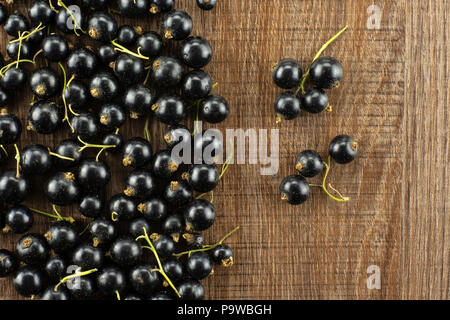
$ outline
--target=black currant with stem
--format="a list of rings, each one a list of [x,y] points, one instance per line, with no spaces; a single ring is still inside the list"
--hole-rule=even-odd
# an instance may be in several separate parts
[[[141,35],[137,38],[136,45],[139,54],[149,57],[155,57],[159,56],[162,50],[163,46],[163,42],[161,37],[157,32],[149,31],[151,32],[146,32]]]
[[[29,23],[25,16],[23,14],[19,13],[14,13],[10,15],[9,15],[3,27],[6,33],[11,36],[16,37],[18,37],[20,32],[28,31],[29,27]]]
[[[98,66],[98,60],[95,54],[91,50],[84,48],[80,48],[71,52],[68,57],[66,61],[67,69],[68,73],[71,74],[77,78],[88,78],[92,76],[96,70]]]
[[[115,145],[107,145],[93,144],[86,142],[80,137],[78,135],[78,140],[83,146],[78,149],[78,152],[82,153],[85,149],[89,148],[93,148],[100,149],[95,158],[96,162],[100,161],[99,160],[99,158],[102,152],[108,149],[114,148],[117,146]]]
[[[78,182],[81,187],[84,188],[85,192],[91,194],[96,194],[100,191],[104,189],[109,182],[111,177],[111,172],[109,166],[105,162],[100,160],[98,159],[85,159],[79,164],[77,178],[78,176]]]
[[[117,267],[113,266],[111,267],[107,267],[102,269],[97,275],[97,286],[100,291],[104,295],[108,297],[116,295],[117,300],[121,300],[121,295],[125,289],[127,284],[126,277],[122,270]]]
[[[105,12],[100,12],[100,11],[92,14],[89,18],[87,22],[87,31],[89,36],[93,39],[106,43],[111,41],[116,38],[118,30],[118,24],[115,18],[109,14]]]
[[[44,269],[51,283],[54,284],[58,283],[61,278],[66,274],[67,268],[67,264],[65,258],[59,255],[54,255],[48,259],[44,266]]]
[[[68,168],[73,166],[77,166],[81,160],[82,156],[82,152],[79,151],[80,147],[73,139],[67,139],[60,142],[55,148],[54,153],[58,155],[56,160],[58,165],[63,168]]]
[[[0,200],[7,204],[16,205],[24,201],[27,196],[29,195],[31,187],[28,179],[21,173],[20,166],[20,153],[17,145],[14,145],[16,150],[16,169],[9,169],[4,171],[0,176]]]
[[[59,287],[66,284],[66,283],[70,281],[74,281],[76,279],[81,280],[80,278],[88,276],[98,271],[98,268],[93,268],[85,271],[81,271],[83,270],[82,268],[78,268],[74,273],[63,278],[55,285],[53,289],[54,291],[58,291]],[[86,291],[92,294],[91,290],[89,290],[89,284],[83,284],[82,286],[80,282],[78,286],[73,286],[71,285],[67,286],[69,290],[72,293],[73,288],[78,290],[82,289],[80,290]],[[80,292],[78,296],[81,297],[86,298],[86,297],[90,296],[90,294],[82,293]],[[93,287],[92,290],[93,292]]]
[[[27,206],[18,205],[10,208],[5,212],[4,219],[4,227],[2,230],[3,234],[11,231],[16,234],[21,234],[26,232],[32,227],[34,220],[32,213]]]
[[[108,217],[110,217],[112,221],[116,222],[119,221],[128,221],[132,219],[137,216],[137,210],[135,201],[131,198],[123,194],[118,194],[113,196],[109,199],[108,208]]]
[[[96,269],[102,267],[104,260],[104,253],[102,249],[98,248],[86,243],[80,245],[73,251],[71,256],[71,260],[74,265],[78,266],[84,270],[87,269]]]
[[[40,134],[52,134],[56,132],[59,128],[64,120],[63,113],[60,107],[53,102],[47,101],[41,100],[43,101],[38,101],[32,105],[28,113],[28,119],[27,130],[31,130],[36,132]]]
[[[70,294],[69,296],[69,291],[64,287],[59,287],[55,290],[53,286],[51,286],[44,290],[40,297],[40,300],[49,301],[64,301],[69,300]]]
[[[53,157],[69,161],[74,161],[76,159],[57,154],[51,151],[48,148],[38,144],[33,144],[26,147],[22,150],[21,155],[20,165],[22,170],[24,174],[29,175],[42,175],[48,173],[52,169],[53,165]]]
[[[143,248],[151,251],[155,257],[155,258],[157,262],[158,268],[153,271],[155,271],[159,272],[164,278],[177,295],[179,297],[181,297],[176,288],[165,272],[158,254],[152,242],[149,237],[146,229],[145,228],[143,229],[144,235],[140,236],[136,238],[136,241],[143,239],[147,242],[148,246],[142,246]]]
[[[131,269],[129,274],[130,284],[133,289],[139,294],[147,296],[151,295],[157,288],[161,286],[162,281],[159,272],[155,271],[155,267],[151,265],[138,265]]]
[[[90,223],[88,229],[90,236],[92,240],[92,244],[94,247],[108,245],[116,239],[118,235],[118,231],[116,225],[111,221],[102,218],[98,218]]]
[[[44,274],[39,270],[41,269],[31,266],[23,266],[14,274],[13,285],[15,289],[21,296],[28,297],[33,297],[41,292],[44,288],[45,282],[45,278]]]

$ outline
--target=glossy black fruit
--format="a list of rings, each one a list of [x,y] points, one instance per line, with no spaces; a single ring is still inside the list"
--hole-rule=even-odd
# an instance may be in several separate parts
[[[125,107],[128,111],[130,113],[130,117],[134,119],[139,118],[140,116],[148,114],[150,112],[153,102],[156,97],[154,92],[149,88],[144,85],[140,84],[136,84],[128,88],[125,92],[123,96],[123,102]]]
[[[137,210],[136,205],[132,198],[121,194],[119,194],[110,198],[108,206],[108,216],[115,221],[121,221],[132,220],[137,214]]]
[[[150,0],[150,12],[154,14],[156,14],[162,12],[167,12],[173,9],[175,0]]]
[[[45,264],[44,269],[48,278],[49,279],[51,283],[57,283],[63,278],[67,275],[67,269],[68,267],[66,262],[62,256],[56,255],[51,257],[50,257]]]
[[[282,119],[288,120],[292,120],[296,118],[300,115],[301,111],[301,101],[297,94],[293,92],[284,92],[279,95],[276,100],[275,105],[275,111],[278,117]]]
[[[182,10],[174,10],[167,13],[164,17],[162,23],[163,34],[166,39],[179,40],[184,40],[189,36],[191,32],[193,27],[193,23],[191,18],[188,13]]]
[[[97,196],[93,195],[94,196],[88,195],[81,198],[78,205],[78,211],[84,216],[90,218],[95,218],[99,217],[102,211],[103,207],[103,203],[101,199]]]
[[[7,56],[14,60],[21,59],[29,59],[31,58],[33,54],[32,47],[30,42],[8,42],[6,49]]]
[[[178,291],[181,296],[183,300],[201,300],[204,298],[205,292],[203,285],[198,281],[193,279],[187,279],[179,283],[177,287]]]
[[[93,242],[93,246],[96,247],[99,245],[108,245],[116,239],[118,235],[118,231],[115,224],[111,221],[101,218],[93,221],[89,226],[89,232]]]
[[[223,97],[216,95],[211,95],[202,100],[200,107],[200,115],[203,120],[209,123],[219,123],[224,121],[228,116],[230,111],[228,103]]]
[[[215,163],[220,156],[223,155],[223,143],[222,136],[219,131],[214,129],[210,129],[197,134],[194,137],[193,145],[194,145],[193,152],[194,150],[194,163],[204,163],[211,164]]]
[[[307,181],[302,176],[298,175],[291,175],[283,180],[280,186],[280,191],[282,199],[293,205],[298,205],[303,203],[309,198],[310,194],[310,187]]]
[[[57,105],[53,102],[49,101],[38,101],[32,105],[29,111],[28,116],[28,125],[27,129],[33,130],[40,134],[53,134],[61,126],[63,117],[63,113],[62,108]]]
[[[219,172],[216,166],[211,164],[197,164],[192,166],[187,174],[187,178],[188,182],[192,189],[200,193],[206,193],[211,191],[215,189],[219,182]]]
[[[34,144],[27,146],[21,151],[20,155],[21,159],[20,162],[21,168],[23,173],[27,175],[42,175],[48,173],[52,169],[53,163],[53,159],[48,148],[38,144]]]
[[[163,150],[156,153],[153,158],[152,163],[153,172],[157,177],[168,180],[172,179],[176,174],[178,170],[179,166],[177,162],[173,159],[170,150]]]
[[[91,38],[103,42],[109,42],[117,37],[118,27],[117,20],[109,14],[105,12],[95,12],[88,18],[87,25],[87,32]]]
[[[334,138],[331,142],[329,148],[329,154],[337,163],[342,164],[346,164],[352,162],[356,158],[358,150],[358,142],[354,140],[354,139],[347,135],[341,135]]]
[[[212,89],[213,84],[209,74],[202,70],[195,70],[186,74],[181,84],[181,89],[184,97],[195,100],[204,98],[209,95]]]
[[[3,228],[3,232],[11,231],[16,234],[21,234],[27,232],[32,227],[34,220],[33,215],[29,208],[21,205],[20,205],[9,208],[6,212],[4,217],[5,221],[5,227]]]
[[[175,125],[168,128],[167,129],[164,133],[164,140],[168,147],[172,149],[175,146],[179,143],[183,141],[187,143],[187,142],[191,141],[192,136],[190,131],[186,126],[182,125]]]
[[[120,81],[126,85],[129,85],[139,83],[144,79],[146,72],[144,68],[144,64],[143,60],[130,55],[124,53],[119,56],[116,61],[114,65],[114,70],[115,74]]]
[[[109,167],[104,161],[92,159],[86,159],[81,162],[78,168],[78,172],[77,176],[79,185],[83,188],[84,191],[93,194],[95,194],[104,189],[109,182],[111,177],[111,173]]]
[[[85,27],[86,19],[85,12],[82,10],[76,10],[76,13],[71,11],[72,15],[68,11],[63,8],[56,13],[55,22],[57,28],[64,33],[69,34],[74,34],[76,30],[77,34],[81,34],[80,29]],[[64,3],[69,4],[65,0]]]
[[[100,59],[104,64],[109,65],[110,65],[111,62],[115,61],[118,55],[118,52],[116,51],[114,46],[110,44],[104,44],[99,47],[98,51],[98,55]]]
[[[103,125],[109,130],[112,130],[118,128],[123,125],[126,119],[126,115],[123,109],[120,105],[112,103],[106,103],[100,108],[99,115],[99,122]]]
[[[13,283],[15,289],[21,296],[28,297],[32,296],[37,295],[44,289],[45,283],[45,278],[43,274],[39,269],[29,266],[24,266],[17,271],[14,276]]]
[[[156,188],[156,182],[153,176],[150,171],[146,170],[136,169],[130,173],[127,177],[126,182],[126,186],[124,192],[127,196],[134,197],[140,199],[146,199],[150,197],[154,192]]]
[[[173,125],[177,124],[184,119],[186,115],[186,111],[187,107],[183,99],[179,95],[175,94],[163,94],[152,107],[158,120],[166,124]]]
[[[49,256],[49,247],[47,242],[45,238],[38,234],[28,234],[21,237],[18,242],[16,246],[16,252],[18,259],[29,265],[40,265],[44,264],[47,260]]]
[[[87,88],[84,83],[78,80],[72,80],[69,84],[64,91],[64,97],[66,101],[66,104],[72,108],[72,110],[79,111],[86,106],[89,99],[89,92]]]
[[[292,59],[282,59],[276,66],[273,71],[272,76],[273,80],[277,86],[283,89],[291,89],[295,88],[299,86],[301,82],[303,73],[301,68],[298,62]]]
[[[151,76],[154,83],[160,87],[165,88],[173,87],[178,85],[182,79],[184,73],[184,69],[180,61],[174,58],[162,56],[155,59],[153,63],[152,68]]]
[[[40,298],[40,300],[49,301],[61,301],[70,300],[69,292],[65,287],[61,286],[60,286],[55,290],[55,286],[50,286],[43,292]]]
[[[145,296],[151,295],[157,288],[161,286],[162,282],[160,274],[156,271],[152,271],[156,268],[150,265],[140,265],[133,268],[130,272],[129,277],[131,286],[136,292]]]
[[[28,195],[31,188],[29,181],[22,175],[17,176],[17,173],[15,169],[11,169],[3,172],[0,176],[0,200],[8,204],[15,205],[23,202]]]
[[[74,161],[60,158],[56,158],[56,161],[59,166],[63,168],[68,168],[73,166],[77,166],[81,160],[82,156],[82,152],[79,151],[80,147],[78,143],[71,139],[67,139],[60,142],[55,149],[55,153],[62,156],[74,159]]]
[[[92,76],[96,70],[98,62],[97,63],[97,58],[93,52],[89,50],[84,48],[80,48],[71,52],[66,62],[67,68],[68,73],[74,75],[78,78],[87,78]]]
[[[150,143],[146,140],[142,138],[130,138],[124,145],[123,149],[122,164],[126,167],[130,166],[138,168],[143,167],[150,163],[152,156],[152,147]]]
[[[52,22],[53,22],[55,16],[55,12],[51,9],[48,2],[43,0],[36,0],[32,2],[28,8],[28,16],[32,24],[37,24],[41,23],[44,25],[48,25]]]
[[[139,52],[143,55],[149,57],[157,57],[161,53],[163,46],[163,44],[161,36],[155,32],[151,31],[150,32],[146,32],[138,37],[136,43],[136,47],[139,48]]]
[[[59,172],[54,175],[48,180],[44,186],[44,192],[47,198],[52,204],[62,206],[67,206],[72,204],[76,202],[80,194],[80,190],[75,178],[74,174],[69,172]]]
[[[216,6],[217,2],[217,0],[196,0],[198,6],[203,10],[207,10],[207,11],[211,10]]]
[[[117,3],[118,8],[123,16],[128,17],[137,18],[135,17],[140,17],[146,15],[149,10],[150,6],[149,0],[118,0]]]
[[[23,88],[25,84],[27,79],[27,75],[25,71],[20,67],[16,68],[17,67],[13,67],[9,69],[8,69],[0,79],[0,84],[2,88],[9,92],[12,92],[16,90],[21,89]]]
[[[206,230],[212,226],[215,220],[216,216],[216,210],[213,204],[208,201],[201,199],[192,201],[185,207],[184,212],[184,216],[186,224],[186,229],[189,231],[202,231]]]
[[[213,265],[211,260],[207,253],[203,252],[195,252],[189,256],[186,262],[186,269],[190,276],[195,279],[200,280],[204,279],[210,275],[213,269]]]
[[[116,267],[106,267],[97,274],[97,286],[103,295],[108,296],[114,296],[118,293],[119,295],[125,290],[126,286],[126,277],[124,273],[120,269]]]
[[[28,30],[29,28],[29,23],[25,16],[19,13],[14,13],[10,15],[9,15],[3,27],[4,27],[5,32],[9,35],[14,37],[18,37],[19,36],[19,32],[23,32]]]
[[[164,271],[169,278],[172,282],[177,282],[183,278],[184,274],[184,269],[183,264],[177,259],[171,258],[162,262],[162,267]]]
[[[189,37],[181,43],[180,51],[180,55],[181,59],[186,66],[196,69],[205,67],[211,60],[213,54],[211,46],[207,40],[201,37]]]
[[[74,225],[69,222],[65,221],[57,221],[52,224],[48,230],[48,232],[44,235],[48,242],[51,248],[57,253],[67,253],[78,244],[79,239],[78,232],[74,226]]]
[[[322,172],[324,168],[323,161],[319,154],[312,150],[307,150],[300,153],[297,158],[296,163],[296,168],[302,176],[307,177],[313,177],[317,175]]]
[[[192,195],[192,191],[190,187],[186,182],[182,181],[172,181],[165,187],[163,195],[165,199],[171,206],[178,207],[183,205],[187,203],[191,199]]]
[[[129,25],[123,25],[118,28],[117,42],[120,44],[124,46],[129,46],[135,44],[136,41],[138,36],[135,28]]]
[[[67,288],[70,293],[71,296],[77,299],[87,299],[91,297],[97,289],[96,286],[95,282],[93,278],[88,276],[82,276],[84,277],[80,277],[73,279],[69,280],[67,283]]]
[[[133,239],[123,238],[125,239],[118,239],[111,245],[110,252],[112,260],[117,264],[123,267],[130,267],[135,265],[140,262],[142,255],[142,249],[140,244]]]
[[[14,272],[15,272],[19,265],[19,264],[15,255],[11,252],[5,249],[0,249],[0,278],[3,278],[8,276]]]
[[[172,214],[165,219],[162,224],[161,229],[163,233],[163,234],[171,236],[172,238],[175,242],[179,242],[180,235],[185,229],[185,224],[183,219],[181,215],[174,213],[176,214]]]
[[[101,267],[103,263],[104,255],[103,251],[100,249],[88,244],[82,244],[73,251],[71,259],[73,264],[79,267],[83,270],[88,270]]]
[[[153,242],[153,244],[159,256],[159,257],[163,259],[171,256],[175,251],[175,244],[172,238],[166,235],[152,234],[151,238]]]
[[[166,217],[168,213],[168,207],[165,201],[158,197],[154,197],[150,199],[143,202],[138,205],[138,210],[144,217],[146,219],[151,222],[156,222],[160,221]]]
[[[56,73],[53,69],[48,67],[43,67],[45,68],[35,69],[32,73],[30,79],[30,86],[32,91],[38,98],[43,99],[47,99],[52,97],[59,93],[61,86],[60,79]]]
[[[230,266],[234,263],[233,258],[233,253],[231,249],[231,248],[226,245],[221,244],[211,250],[211,257],[213,261],[217,264],[220,264],[226,267]]]
[[[109,133],[103,137],[102,144],[103,145],[110,146],[114,146],[116,147],[108,148],[108,152],[115,153],[119,152],[121,150],[124,143],[124,139],[122,135],[119,133]]]
[[[80,113],[79,115],[75,116],[71,120],[71,125],[73,129],[71,132],[74,137],[79,137],[85,141],[89,141],[93,139],[98,135],[99,131],[99,127],[96,118],[92,114],[88,113]]]
[[[142,218],[139,218],[135,219],[130,223],[129,228],[128,230],[130,235],[134,238],[136,238],[142,235],[144,235],[144,227],[147,232],[150,230],[150,226],[146,219]]]
[[[43,40],[41,45],[45,58],[52,62],[60,62],[66,59],[70,52],[68,43],[66,39],[62,36],[57,34],[53,34],[46,36]]]
[[[329,105],[329,101],[328,96],[324,90],[317,88],[311,88],[302,96],[301,101],[301,105],[304,110],[311,113],[319,113],[325,110]]]
[[[22,130],[22,126],[20,120],[16,116],[12,114],[8,114],[6,109],[2,109],[0,112],[0,145],[5,145],[14,144],[20,137]]]
[[[92,77],[90,81],[89,88],[92,97],[98,100],[103,101],[111,101],[119,95],[120,90],[120,86],[115,76],[110,73],[106,72],[100,72]]]
[[[343,77],[343,68],[339,61],[331,57],[321,57],[314,61],[310,68],[310,78],[313,83],[319,88],[326,89],[335,88],[339,85]]]

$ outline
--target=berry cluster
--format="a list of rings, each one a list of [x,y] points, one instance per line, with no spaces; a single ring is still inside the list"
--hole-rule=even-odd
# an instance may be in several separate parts
[[[0,22],[11,39],[7,46],[7,62],[0,56],[0,166],[4,167],[9,154],[14,147],[16,168],[3,168],[0,177],[0,230],[21,235],[14,252],[0,249],[0,278],[13,274],[14,287],[20,295],[27,297],[39,295],[44,300],[86,299],[100,297],[134,300],[147,298],[157,300],[176,298],[199,299],[204,298],[204,288],[199,281],[212,274],[214,262],[227,267],[233,265],[233,252],[224,242],[237,228],[213,245],[205,244],[201,233],[212,226],[217,215],[213,203],[202,198],[215,189],[228,167],[229,161],[224,164],[221,173],[211,159],[202,159],[194,165],[180,163],[173,158],[171,150],[180,143],[195,140],[194,147],[201,151],[210,146],[222,151],[222,142],[179,124],[196,105],[197,116],[210,123],[224,122],[229,113],[228,103],[223,97],[210,94],[214,86],[208,73],[202,70],[212,59],[212,48],[206,39],[191,35],[193,21],[186,11],[174,9],[174,0],[63,0],[33,0],[28,8],[28,19],[21,13],[9,14],[4,6],[0,4]],[[14,92],[28,85],[34,95],[26,125],[6,109]],[[31,132],[44,135],[56,134],[66,125],[68,137],[52,149],[39,144],[32,144],[21,148],[17,145],[24,127]],[[106,189],[113,175],[106,159],[115,155],[120,155],[124,170],[131,167],[122,192],[105,199]],[[142,27],[129,25],[119,26],[115,16],[140,17],[161,13],[161,32],[145,31]],[[37,192],[30,180],[34,177],[43,178],[42,191],[53,208],[53,214],[22,205],[29,194]],[[162,123],[169,126],[164,136],[168,149],[155,152],[150,142],[149,121],[152,114]],[[145,138],[138,137],[124,138],[119,130],[126,120],[145,118]],[[55,220],[44,235],[30,233],[34,214],[41,214]],[[75,46],[67,39],[69,34],[87,36],[96,41],[96,48],[85,45]],[[69,205],[78,205],[79,218],[65,217],[58,212]],[[211,10],[216,4],[215,0],[196,0],[203,10]],[[68,7],[75,4],[82,8],[77,17]],[[145,249],[151,252],[151,256],[144,256]],[[98,150],[89,156],[89,150]]]

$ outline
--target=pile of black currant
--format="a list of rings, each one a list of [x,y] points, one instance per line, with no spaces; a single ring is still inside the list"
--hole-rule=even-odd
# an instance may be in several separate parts
[[[299,63],[293,59],[283,59],[274,66],[272,76],[273,80],[278,87],[288,90],[296,89],[296,91],[283,92],[277,98],[275,104],[275,111],[277,115],[277,122],[284,120],[292,120],[298,117],[302,110],[316,114],[325,111],[332,112],[333,109],[329,103],[329,99],[325,90],[338,87],[343,77],[343,68],[339,61],[331,57],[320,57],[326,48],[342,34],[346,31],[348,26],[341,30],[327,42],[322,47],[317,53],[308,71],[304,74]],[[282,199],[294,205],[298,205],[306,201],[310,195],[310,186],[320,187],[334,200],[344,202],[350,200],[330,185],[327,186],[340,196],[334,197],[327,189],[326,181],[330,168],[330,161],[332,157],[337,163],[344,164],[353,161],[357,154],[358,143],[347,135],[340,135],[333,139],[329,148],[329,158],[327,163],[323,161],[319,154],[315,151],[311,150],[304,151],[299,154],[296,161],[296,169],[300,174],[287,177],[282,182],[280,188]],[[325,169],[322,185],[311,185],[304,179],[314,177]],[[307,91],[305,86],[308,78],[312,85]]]
[[[35,0],[28,5],[28,17],[0,4],[0,23],[10,38],[6,51],[6,60],[0,53],[0,231],[21,235],[14,251],[0,250],[0,278],[12,274],[14,287],[21,296],[52,300],[108,298],[130,300],[148,299],[159,300],[176,298],[202,299],[206,293],[200,281],[213,274],[213,263],[228,267],[233,264],[233,252],[224,242],[237,228],[213,245],[205,244],[201,233],[212,226],[216,217],[216,208],[205,197],[214,190],[228,167],[227,161],[220,172],[212,159],[203,159],[195,165],[179,163],[170,152],[178,143],[196,140],[194,147],[202,151],[211,145],[220,151],[223,143],[214,138],[193,132],[180,123],[191,111],[208,123],[220,123],[228,117],[229,105],[222,96],[211,94],[214,85],[208,73],[202,70],[212,59],[212,48],[207,40],[198,36],[190,36],[194,23],[187,12],[174,9],[174,0],[49,0]],[[118,156],[124,169],[130,168],[122,193],[105,198],[112,174],[107,160]],[[26,86],[32,90],[33,98],[26,123],[22,123],[10,110],[14,92],[22,92]],[[68,136],[53,148],[38,144],[19,147],[21,133],[60,136],[63,128]],[[119,25],[115,16],[147,18],[160,13],[161,32],[148,31],[139,26]],[[149,122],[153,116],[168,127],[163,137],[168,147],[155,153],[150,140]],[[144,137],[125,138],[120,131],[123,123],[145,119]],[[41,193],[53,208],[52,214],[23,204],[30,194]],[[55,220],[43,235],[31,232],[35,213]],[[60,214],[66,207],[77,204],[80,215],[69,217]],[[217,0],[196,0],[201,9],[210,10],[215,6]],[[81,45],[73,35],[92,39],[91,45]],[[73,5],[79,5],[79,13],[68,8]],[[15,157],[15,167],[8,168],[11,159]],[[194,139],[193,134],[201,135],[201,139]]]

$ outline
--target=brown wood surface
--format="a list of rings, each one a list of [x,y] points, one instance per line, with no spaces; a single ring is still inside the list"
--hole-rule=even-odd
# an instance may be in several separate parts
[[[416,0],[341,0],[221,0],[213,12],[202,12],[192,0],[178,0],[178,5],[192,14],[195,25],[194,33],[210,39],[215,51],[214,59],[207,69],[219,84],[215,91],[228,99],[232,108],[231,116],[220,128],[280,128],[280,170],[276,176],[259,176],[260,165],[232,165],[216,193],[214,201],[218,211],[217,222],[206,237],[213,242],[238,224],[242,229],[227,242],[235,249],[236,265],[229,269],[217,269],[215,275],[205,282],[209,299],[450,299],[449,278],[450,250],[449,178],[448,162],[449,154],[448,110],[449,100],[449,37],[450,0]],[[281,58],[290,57],[298,59],[305,69],[321,45],[344,25],[349,25],[349,31],[325,52],[341,60],[345,70],[345,78],[339,89],[333,90],[330,96],[335,112],[318,115],[305,114],[295,121],[275,125],[273,102],[279,91],[271,81],[271,66]],[[329,142],[335,135],[346,133],[358,139],[361,145],[358,160],[347,166],[334,166],[330,178],[352,201],[344,204],[334,202],[317,189],[307,203],[296,208],[281,202],[278,187],[283,177],[294,172],[295,154],[307,148],[316,149],[325,156]],[[367,29],[367,7],[375,3],[382,8],[381,30]],[[381,267],[382,290],[367,290],[367,269],[371,264]],[[53,146],[65,135],[46,137],[25,133],[20,145],[37,142]],[[115,172],[109,192],[121,190],[125,174],[111,157],[109,163]],[[25,121],[30,97],[19,93],[12,110]],[[0,279],[0,299],[17,298],[9,279]],[[133,126],[129,124],[121,131],[127,136],[142,135],[143,123],[136,122]],[[161,146],[162,126],[152,121],[152,138]],[[35,208],[50,210],[49,205],[36,196],[26,203]],[[12,248],[17,236],[0,236],[1,247]],[[51,222],[38,217],[33,231],[43,231]],[[0,50],[5,53],[6,35],[2,33]],[[68,209],[63,214],[78,214]],[[24,11],[22,5],[17,5],[17,10]]]

